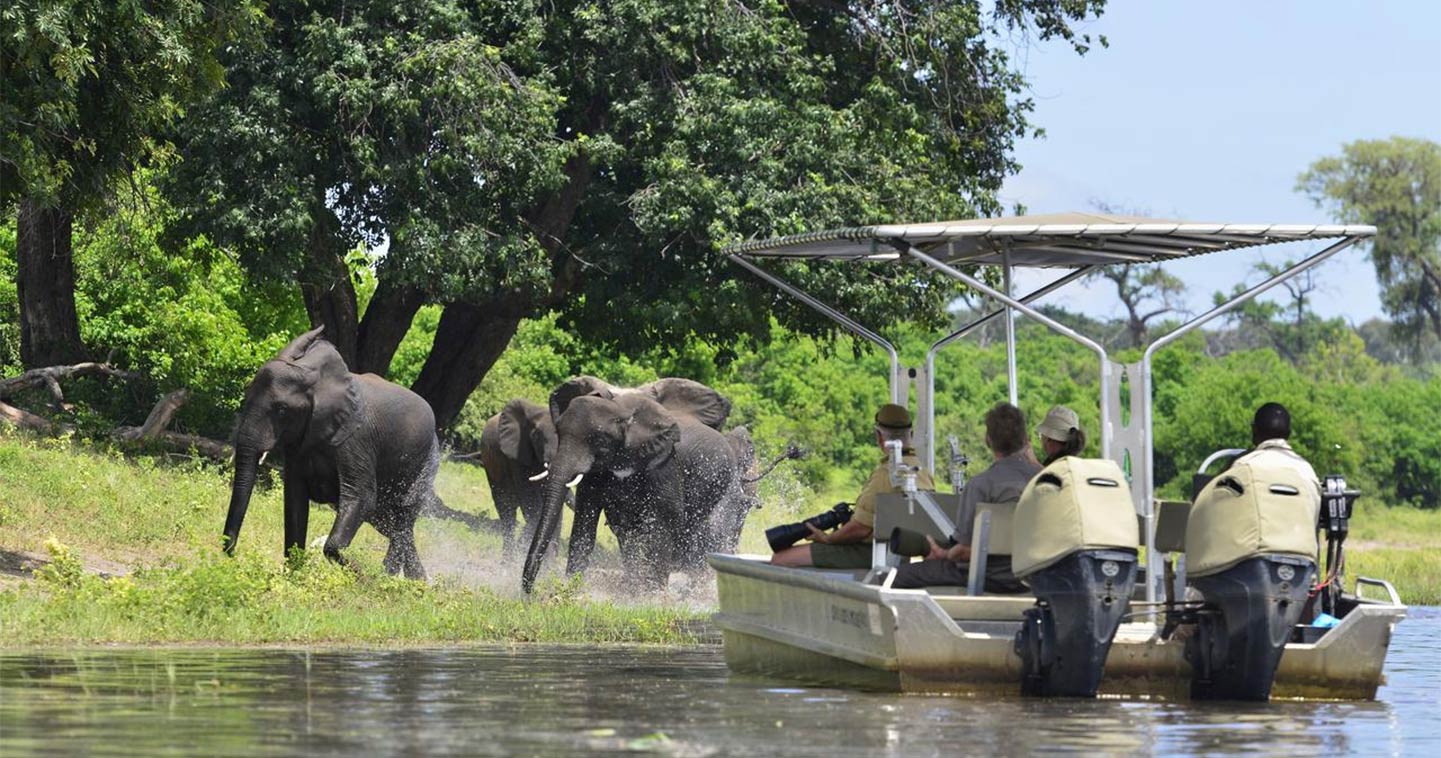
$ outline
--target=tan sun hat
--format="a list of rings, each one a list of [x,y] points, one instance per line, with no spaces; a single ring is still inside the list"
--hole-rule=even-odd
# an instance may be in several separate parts
[[[1080,427],[1078,415],[1070,408],[1058,405],[1051,408],[1042,422],[1037,428],[1037,432],[1043,437],[1060,442],[1067,441],[1071,429]]]
[[[876,412],[875,422],[878,426],[895,430],[902,430],[911,428],[912,424],[911,414],[905,407],[895,404],[885,404]]]

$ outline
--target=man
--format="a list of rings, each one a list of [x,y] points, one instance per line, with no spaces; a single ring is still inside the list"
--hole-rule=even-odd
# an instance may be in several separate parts
[[[1025,419],[1021,410],[1007,403],[999,403],[985,415],[985,441],[994,458],[993,465],[967,483],[962,495],[962,512],[974,512],[974,506],[983,503],[1016,503],[1027,484],[1041,469],[1029,447]],[[892,586],[896,588],[917,588],[940,585],[967,585],[969,571],[970,545],[962,543],[959,533],[952,537],[953,546],[943,548],[928,538],[932,550],[924,561],[905,564],[898,568]],[[991,555],[987,561],[985,588],[987,592],[1006,593],[1020,592],[1025,590],[1011,571],[1009,555]],[[958,531],[969,525],[957,525]]]
[[[823,532],[808,523],[811,544],[794,546],[775,553],[770,562],[781,566],[838,569],[866,569],[871,568],[876,495],[900,492],[900,487],[891,484],[889,454],[887,450],[857,497],[852,519],[832,533]],[[919,469],[920,461],[911,445],[911,415],[905,407],[888,403],[880,408],[875,417],[876,444],[884,451],[887,442],[899,440],[902,444],[902,461],[905,465]],[[934,484],[929,474],[921,468],[917,474],[916,485],[919,490],[934,491]]]
[[[1288,410],[1279,403],[1269,402],[1259,407],[1253,418],[1252,431],[1253,450],[1237,458],[1233,463],[1241,462],[1291,468],[1315,486],[1317,497],[1321,496],[1321,484],[1311,464],[1292,449],[1288,442],[1291,431],[1291,422]]]

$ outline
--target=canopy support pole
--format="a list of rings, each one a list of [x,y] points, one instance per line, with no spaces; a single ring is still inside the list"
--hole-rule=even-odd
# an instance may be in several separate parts
[[[1144,494],[1145,545],[1147,549],[1146,568],[1146,601],[1152,604],[1163,592],[1163,558],[1154,550],[1155,510],[1154,452],[1151,361],[1156,351],[1188,333],[1320,263],[1361,240],[1360,236],[1350,236],[1327,247],[1239,294],[1154,341],[1144,352],[1141,362],[1141,385],[1139,389],[1145,401],[1139,405],[1144,415],[1143,429],[1144,467],[1140,472],[1139,482],[1133,481],[1133,487],[1139,487]]]
[[[1010,404],[1019,408],[1017,374],[1015,322],[1015,313],[1008,305],[1005,309],[1005,328],[1007,363],[1008,395]],[[1003,268],[1003,282],[1006,296],[1010,299],[1013,295],[1012,267],[1009,248],[1002,252]]]
[[[927,353],[924,366],[926,396],[932,400],[922,415],[925,425],[925,431],[920,440],[922,447],[921,458],[928,471],[934,475],[934,467],[936,446],[934,404],[934,394],[935,358],[940,349],[969,334],[1010,309],[1001,308],[989,312],[968,323],[933,343]],[[1081,278],[1098,267],[1093,265],[1079,268],[1022,297],[1020,301],[1028,304]]]
[[[900,363],[897,350],[892,343],[840,311],[759,267],[739,254],[731,254],[729,259],[839,324],[851,332],[879,346],[887,352],[891,365],[890,386],[891,402],[908,407],[909,381]]]

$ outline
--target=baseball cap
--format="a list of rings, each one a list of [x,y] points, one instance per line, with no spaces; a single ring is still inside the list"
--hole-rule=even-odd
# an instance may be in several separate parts
[[[1042,436],[1060,442],[1067,441],[1071,429],[1079,427],[1079,418],[1075,411],[1064,406],[1054,406],[1048,412],[1045,418],[1037,428],[1037,432]]]
[[[911,414],[905,407],[895,404],[888,403],[880,407],[875,417],[875,423],[884,428],[901,430],[911,428],[912,424]]]

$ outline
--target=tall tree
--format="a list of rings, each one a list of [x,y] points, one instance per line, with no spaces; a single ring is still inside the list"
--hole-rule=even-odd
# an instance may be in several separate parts
[[[1300,363],[1310,350],[1326,340],[1334,341],[1339,333],[1345,331],[1345,325],[1338,320],[1324,320],[1314,312],[1312,295],[1321,288],[1313,268],[1308,270],[1280,284],[1288,296],[1281,300],[1252,300],[1229,312],[1226,317],[1243,333],[1236,335],[1242,343],[1272,347],[1290,363]],[[1286,261],[1278,265],[1263,261],[1254,264],[1251,271],[1266,280],[1293,266],[1294,261]],[[1234,287],[1229,295],[1216,292],[1213,296],[1214,303],[1219,305],[1245,291],[1248,285],[1241,284]]]
[[[210,2],[194,0],[13,0],[0,10],[0,66],[3,70],[0,116],[0,207],[18,209],[17,286],[20,303],[21,353],[26,366],[74,362],[84,354],[75,310],[72,232],[76,214],[98,204],[118,175],[168,151],[156,135],[182,114],[184,103],[222,83],[222,72],[213,56],[217,47],[257,18],[257,0]]]
[[[1376,225],[1378,234],[1370,243],[1370,254],[1382,291],[1382,306],[1393,319],[1395,331],[1410,338],[1415,352],[1420,350],[1419,334],[1428,329],[1441,338],[1441,145],[1431,140],[1397,137],[1384,140],[1362,140],[1344,144],[1341,155],[1316,160],[1298,179],[1297,188],[1340,221]]]
[[[1161,269],[1158,265],[1120,265],[1106,267],[1097,271],[1091,278],[1101,278],[1109,281],[1115,286],[1118,298],[1126,309],[1125,326],[1130,347],[1140,347],[1145,344],[1150,323],[1161,316],[1178,311],[1177,297],[1186,289],[1183,281]]]
[[[715,251],[734,239],[864,222],[997,214],[1000,181],[1013,170],[1012,140],[1031,131],[1024,78],[1012,66],[1001,34],[1021,29],[1040,38],[1061,37],[1083,53],[1091,41],[1070,27],[1100,11],[1102,0],[1009,0],[982,8],[982,2],[770,2],[630,0],[548,2],[427,0],[398,6],[377,0],[276,2],[264,44],[226,57],[235,81],[187,125],[185,158],[172,190],[190,208],[190,229],[241,247],[252,272],[298,279],[312,310],[357,369],[382,372],[418,305],[445,304],[432,351],[414,384],[446,427],[528,314],[559,308],[565,326],[592,341],[631,351],[694,335],[724,341],[744,332],[766,337],[770,314],[812,333],[832,328],[814,314],[745,279]],[[956,289],[914,269],[871,274],[796,269],[789,274],[877,321],[916,316],[940,324]],[[357,243],[390,243],[376,270],[381,282],[362,320],[356,318],[353,290],[338,259]]]

